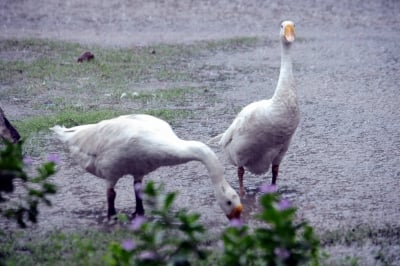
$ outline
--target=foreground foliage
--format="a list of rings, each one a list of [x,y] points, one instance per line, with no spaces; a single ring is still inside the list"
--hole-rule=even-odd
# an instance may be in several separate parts
[[[262,213],[257,215],[258,219],[264,222],[264,226],[256,228],[252,230],[247,226],[243,226],[239,224],[225,230],[222,237],[224,242],[224,252],[221,260],[223,265],[300,265],[304,264],[319,265],[319,241],[313,232],[313,228],[305,222],[296,223],[294,218],[296,209],[290,205],[289,201],[285,199],[281,199],[274,186],[267,186],[265,190],[267,193],[261,197],[261,204],[264,209]]]
[[[281,199],[274,186],[267,186],[265,193],[261,198],[261,203],[264,209],[257,217],[266,224],[253,230],[246,226],[239,220],[233,220],[228,228],[222,234],[224,249],[213,256],[215,265],[301,265],[306,264],[319,265],[319,241],[313,232],[313,228],[305,222],[298,223],[294,222],[296,209],[285,199]],[[196,265],[200,264],[199,259],[204,261],[211,252],[204,249],[203,237],[204,229],[198,222],[199,214],[187,214],[183,209],[172,216],[171,206],[175,197],[174,193],[167,194],[162,204],[157,204],[159,196],[151,181],[145,189],[146,198],[153,209],[151,215],[158,218],[154,221],[145,221],[143,217],[138,217],[133,220],[132,229],[137,232],[132,234],[131,238],[120,243],[114,242],[110,244],[108,253],[105,258],[108,265]]]
[[[319,242],[310,226],[305,222],[295,223],[295,209],[286,199],[282,199],[274,186],[264,186],[260,191],[264,193],[259,200],[264,210],[256,217],[264,224],[262,226],[252,229],[245,225],[239,220],[232,220],[228,228],[224,230],[221,237],[223,249],[210,249],[210,243],[206,243],[207,234],[206,229],[199,222],[200,215],[182,209],[177,211],[172,208],[177,193],[163,193],[163,186],[155,186],[153,182],[148,182],[142,194],[149,211],[146,217],[138,216],[130,222],[126,216],[122,215],[111,233],[97,231],[89,233],[65,234],[61,232],[43,236],[40,242],[30,236],[18,240],[18,235],[2,232],[2,240],[0,240],[0,265],[33,264],[51,265],[55,263],[59,265],[119,265],[257,265],[319,265]],[[16,220],[21,227],[26,227],[28,222],[36,223],[39,212],[39,203],[51,205],[48,195],[56,193],[55,187],[47,179],[54,173],[57,160],[54,156],[46,163],[37,168],[38,176],[31,178],[24,170],[24,166],[30,162],[22,156],[21,145],[7,143],[0,152],[0,199],[5,200],[2,193],[13,193],[15,189],[15,182],[19,182],[25,191],[14,205],[1,206],[0,212],[2,216]]]
[[[105,257],[105,262],[109,265],[189,265],[193,262],[203,260],[207,257],[207,252],[201,245],[204,238],[205,229],[199,222],[200,215],[188,213],[185,209],[177,212],[172,211],[172,204],[176,197],[176,193],[169,193],[162,197],[159,192],[161,188],[156,188],[152,182],[149,182],[144,190],[145,199],[151,210],[149,215],[155,218],[151,221],[146,221],[144,217],[140,216],[136,217],[132,222],[130,228],[133,232],[128,238],[121,243],[115,242],[110,243],[108,252]]]
[[[31,177],[25,172],[24,167],[27,161],[24,162],[24,158],[22,152],[22,142],[15,144],[7,142],[0,152],[0,215],[6,218],[15,220],[19,225],[21,227],[25,228],[28,222],[36,223],[39,212],[38,207],[40,203],[51,206],[51,202],[48,198],[48,195],[55,194],[56,190],[55,186],[48,181],[48,178],[55,173],[55,161],[50,161],[42,165],[37,168],[37,176]],[[18,182],[24,191],[18,200],[7,202],[7,199],[2,195],[5,193],[13,193],[15,189],[15,183]]]

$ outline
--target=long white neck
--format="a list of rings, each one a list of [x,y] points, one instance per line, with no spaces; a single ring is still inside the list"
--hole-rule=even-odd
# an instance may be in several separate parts
[[[202,162],[208,170],[212,183],[215,196],[218,203],[226,215],[230,216],[239,209],[241,213],[242,206],[240,202],[240,199],[236,192],[229,184],[223,176],[224,172],[224,168],[218,159],[215,153],[206,145],[200,142],[196,141],[186,141],[186,153],[192,160],[196,160]]]
[[[283,42],[281,42],[281,62],[279,78],[278,82],[273,98],[274,101],[285,102],[293,97],[296,98],[296,92],[295,85],[292,68],[291,47],[292,44],[286,44]]]
[[[186,152],[185,152],[190,160],[194,160],[202,162],[208,170],[213,185],[219,184],[220,182],[225,181],[223,176],[224,172],[224,168],[218,159],[216,155],[208,146],[201,142],[195,141],[186,141]]]

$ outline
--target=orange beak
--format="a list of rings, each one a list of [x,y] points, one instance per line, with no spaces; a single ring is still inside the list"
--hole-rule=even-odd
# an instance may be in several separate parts
[[[235,207],[229,215],[227,215],[227,216],[229,220],[236,219],[240,219],[240,216],[243,210],[243,207],[240,203],[239,205]]]
[[[295,33],[294,26],[289,24],[290,25],[286,25],[284,29],[284,36],[287,42],[293,42],[295,38]]]

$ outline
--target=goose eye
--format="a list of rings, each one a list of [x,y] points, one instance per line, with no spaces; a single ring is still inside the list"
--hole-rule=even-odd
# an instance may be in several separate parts
[[[230,201],[225,202],[228,204],[226,205],[230,205],[229,206],[233,203]]]

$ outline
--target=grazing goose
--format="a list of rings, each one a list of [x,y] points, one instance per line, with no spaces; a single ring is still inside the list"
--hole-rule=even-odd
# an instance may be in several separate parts
[[[255,174],[261,174],[267,172],[272,163],[272,184],[276,184],[280,164],[289,146],[292,137],[299,123],[299,109],[292,69],[291,48],[295,38],[294,23],[291,21],[283,21],[281,24],[280,36],[281,46],[281,65],[278,83],[274,94],[271,99],[263,100],[252,103],[243,108],[226,131],[218,136],[212,139],[214,141],[219,140],[219,144],[223,147],[225,154],[231,164],[238,166],[238,174],[240,190],[240,196],[245,194],[243,183],[243,179],[245,168]]]
[[[57,134],[59,139],[68,145],[73,156],[86,171],[106,180],[107,184],[108,218],[116,214],[114,203],[116,196],[114,188],[118,180],[125,175],[132,175],[134,179],[134,188],[136,203],[136,210],[134,214],[143,215],[144,211],[141,195],[141,184],[144,176],[162,166],[169,166],[181,164],[194,160],[202,162],[208,170],[217,200],[220,206],[229,219],[240,218],[242,207],[239,196],[224,178],[224,168],[213,151],[206,145],[200,142],[183,140],[177,137],[168,123],[150,115],[139,114],[122,116],[94,124],[83,125],[70,128],[55,126],[51,129]]]
[[[15,143],[19,141],[20,139],[20,135],[18,132],[11,124],[5,116],[3,111],[0,107],[0,136],[10,142]]]

